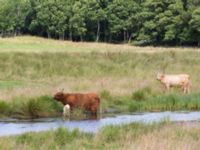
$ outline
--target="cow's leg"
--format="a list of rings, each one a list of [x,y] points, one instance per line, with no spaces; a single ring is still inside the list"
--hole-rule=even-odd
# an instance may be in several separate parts
[[[166,84],[162,84],[162,91],[165,92],[166,92],[167,89]]]
[[[187,88],[187,93],[190,93],[190,89],[189,84]]]
[[[67,103],[63,108],[63,119],[65,120],[70,118],[70,107]]]
[[[186,87],[186,92],[189,93],[190,91],[190,85],[188,83]]]
[[[186,93],[187,91],[187,89],[185,85],[183,88],[183,92]]]
[[[183,86],[182,84],[182,89],[184,93],[189,93],[189,84],[184,84]]]
[[[183,91],[184,94],[185,92],[185,87],[182,83],[180,86],[182,91]]]
[[[97,110],[94,106],[91,110],[92,114],[92,118],[97,119]]]
[[[165,87],[168,92],[170,89],[170,85],[169,84],[165,84]]]

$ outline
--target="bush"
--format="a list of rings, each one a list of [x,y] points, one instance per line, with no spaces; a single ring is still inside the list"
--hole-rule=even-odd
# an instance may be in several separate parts
[[[10,110],[10,108],[9,104],[3,101],[0,101],[0,114],[6,115],[9,114]]]
[[[106,99],[107,100],[112,98],[110,92],[107,90],[102,90],[100,94],[101,98]]]
[[[138,111],[140,108],[140,104],[137,102],[132,102],[129,106],[129,111],[132,112]]]
[[[143,101],[148,99],[152,94],[151,88],[147,87],[146,87],[142,89],[140,89],[136,91],[132,94],[132,99],[138,101]]]
[[[132,45],[137,46],[145,46],[150,45],[155,42],[151,40],[139,40],[141,41],[136,41],[132,42]]]
[[[10,105],[11,105],[11,114],[13,117],[20,118],[35,118],[42,117],[55,116],[59,114],[61,114],[62,110],[62,105],[59,103],[55,101],[50,97],[46,96],[42,96],[40,97],[32,98],[30,99],[26,97],[19,97],[15,98]]]

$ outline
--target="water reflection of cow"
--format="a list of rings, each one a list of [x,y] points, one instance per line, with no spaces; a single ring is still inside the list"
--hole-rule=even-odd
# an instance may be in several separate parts
[[[57,92],[54,96],[54,99],[60,102],[65,106],[63,110],[64,111],[64,115],[66,114],[67,116],[66,112],[70,111],[70,112],[74,110],[72,109],[79,108],[85,110],[89,112],[91,112],[93,118],[97,118],[97,114],[100,107],[100,100],[99,96],[95,93],[89,93],[85,94],[81,93],[64,93],[63,91],[59,91],[61,92]]]

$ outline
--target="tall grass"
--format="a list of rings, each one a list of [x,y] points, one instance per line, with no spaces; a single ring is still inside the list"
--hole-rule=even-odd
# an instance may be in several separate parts
[[[102,98],[101,104],[104,112],[115,111],[113,112],[136,111],[178,110],[184,109],[199,110],[199,98],[200,80],[199,76],[200,68],[200,54],[197,49],[181,48],[177,50],[173,48],[154,48],[150,47],[146,48],[133,47],[126,45],[117,45],[86,43],[79,43],[63,42],[32,37],[18,37],[20,38],[0,39],[0,44],[3,45],[0,49],[0,99],[6,102],[0,102],[0,111],[2,115],[19,116],[32,116],[34,117],[54,115],[61,111],[61,106],[53,109],[52,102],[49,97],[59,88],[65,88],[65,92],[97,92]],[[191,75],[192,86],[191,88],[192,94],[183,96],[179,88],[172,88],[169,94],[165,94],[161,85],[155,78],[156,73],[163,70],[167,73],[187,73]],[[148,52],[144,53],[136,53],[133,51],[146,51],[147,49],[154,52],[163,50],[165,52],[157,53]],[[36,51],[41,51],[38,53],[33,53]],[[89,54],[84,52],[88,50]],[[47,95],[43,98],[41,95]],[[78,52],[74,53],[77,48]],[[29,51],[27,54],[26,49]],[[63,47],[64,51],[61,50]]]
[[[195,111],[200,110],[200,93],[193,93],[186,95],[178,94],[174,93],[164,94],[157,94],[147,88],[144,88],[136,91],[129,95],[122,95],[124,96],[118,95],[118,96],[109,94],[109,91],[103,90],[100,94],[101,100],[100,113],[106,114],[107,113],[121,113],[129,112],[160,111],[168,111],[189,110],[193,110]],[[12,100],[8,102],[4,101],[0,101],[0,113],[1,113],[0,117],[7,116],[17,118],[29,118],[50,117],[61,116],[63,107],[61,103],[55,101],[49,96],[43,96],[30,98],[22,96],[21,97],[17,97]],[[87,118],[87,113],[83,110],[76,109],[71,115],[72,119],[80,119]]]
[[[78,77],[113,76],[132,76],[136,78],[140,77],[144,78],[150,76],[155,75],[156,72],[163,69],[167,72],[172,73],[186,72],[192,75],[192,79],[197,77],[197,74],[199,71],[200,60],[199,53],[195,52],[182,52],[180,53],[176,52],[174,57],[170,52],[163,53],[149,54],[145,54],[129,53],[123,52],[125,53],[111,53],[110,52],[108,56],[107,53],[91,53],[87,54],[81,53],[77,54],[67,53],[53,53],[55,54],[47,53],[38,54],[30,53],[2,53],[0,56],[0,71],[1,79],[11,79],[15,78],[34,79],[63,76],[68,77]]]
[[[150,87],[147,87],[137,90],[130,95],[116,96],[111,96],[108,91],[103,91],[103,93],[101,93],[102,101],[102,105],[104,112],[107,112],[112,111],[113,108],[115,112],[123,112],[150,111],[166,111],[187,110],[200,110],[200,93],[192,93],[187,95],[178,93],[164,93],[166,94],[159,93],[155,92],[157,91],[152,91]]]
[[[27,149],[93,149],[118,148],[122,147],[122,145],[120,145],[119,140],[123,140],[124,142],[124,138],[127,138],[125,134],[128,134],[128,138],[137,139],[139,135],[140,136],[144,134],[146,134],[153,131],[154,130],[161,128],[161,124],[153,124],[148,126],[143,124],[137,123],[133,123],[129,125],[117,126],[112,126],[104,127],[98,134],[83,133],[76,129],[72,131],[70,131],[66,129],[61,127],[54,131],[51,131],[39,133],[28,133],[24,134],[14,137],[5,138],[6,140],[5,141],[9,142],[10,140],[14,140],[14,142],[10,145],[8,146],[11,148],[15,147],[15,149],[20,149],[18,148]],[[0,148],[4,148],[6,144],[5,142],[4,144],[4,138],[1,138],[0,139]]]
[[[55,102],[51,97],[47,96],[42,96],[40,97],[31,98],[23,97],[17,97],[13,100],[9,102],[5,102],[5,101],[0,102],[0,111],[3,117],[4,116],[8,116],[16,118],[32,118],[47,117],[51,117],[59,115],[61,115],[62,111],[62,105],[59,103]]]
[[[132,123],[128,125],[114,126],[109,126],[105,127],[95,134],[83,133],[77,130],[70,131],[64,128],[59,128],[54,131],[50,131],[38,133],[28,133],[20,135],[13,137],[0,137],[0,149],[8,149],[6,150],[14,149],[18,150],[33,149],[31,150],[40,149],[46,150],[49,149],[148,149],[152,150],[157,148],[162,149],[198,149],[200,140],[200,128],[199,123],[193,124],[173,124],[169,122],[163,122],[159,123],[147,125],[139,123]]]
[[[158,92],[162,92],[163,89],[159,82],[155,80],[156,73],[163,70],[167,73],[186,73],[190,74],[192,83],[191,91],[199,92],[200,86],[200,80],[199,76],[200,68],[200,53],[194,51],[188,52],[176,52],[166,51],[168,52],[148,54],[144,53],[121,52],[108,52],[102,53],[98,52],[86,53],[73,53],[69,52],[53,53],[1,53],[0,58],[0,94],[2,97],[6,97],[4,90],[10,91],[12,89],[13,96],[17,95],[20,89],[39,87],[41,89],[32,91],[35,95],[45,94],[49,94],[58,87],[64,88],[72,92],[86,92],[93,91],[100,92],[103,90],[109,90],[114,95],[119,95],[130,94],[130,92],[146,87],[150,87]],[[175,89],[174,92],[180,93],[180,89]],[[30,83],[34,83],[34,86]],[[44,93],[40,92],[44,90]],[[139,96],[142,93],[138,93]],[[141,98],[137,99],[141,101]],[[7,97],[9,97],[9,93]]]

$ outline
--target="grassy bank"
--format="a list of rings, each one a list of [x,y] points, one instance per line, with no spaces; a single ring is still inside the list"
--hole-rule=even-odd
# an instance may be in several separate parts
[[[168,111],[187,110],[200,110],[200,95],[199,93],[195,93],[186,95],[172,93],[170,94],[158,94],[154,93],[148,88],[143,88],[145,89],[141,89],[134,92],[130,95],[124,96],[111,96],[107,91],[107,94],[104,90],[101,95],[102,95],[102,106],[106,112],[106,108],[112,108],[117,111],[120,112],[127,112],[125,111],[132,112],[136,112],[141,111],[139,112],[150,111],[165,111],[170,110]]]
[[[135,47],[128,45],[119,45],[99,43],[83,43],[85,42],[76,43],[63,41],[49,40],[41,38],[26,36],[28,37],[4,38],[0,38],[0,108],[1,116],[44,117],[58,115],[61,111],[61,106],[51,99],[52,95],[58,90],[64,88],[66,92],[96,92],[101,95],[103,112],[108,112],[110,108],[120,112],[135,111],[153,111],[176,110],[199,110],[199,98],[200,80],[199,76],[200,68],[200,57],[199,48],[172,48],[150,47]],[[190,74],[192,83],[191,90],[191,94],[185,95],[178,88],[174,88],[169,92],[165,93],[163,88],[159,82],[155,80],[155,74],[160,71],[164,71],[167,73],[186,73]]]
[[[0,113],[1,113],[0,117],[7,117],[7,116],[11,117],[24,119],[29,118],[49,117],[61,116],[62,110],[62,105],[54,101],[51,97],[47,96],[43,96],[39,97],[32,98],[22,97],[17,97],[12,100],[13,101],[8,102],[4,101],[0,101]]]
[[[32,149],[32,150],[39,149],[45,150],[62,149],[144,149],[153,150],[158,148],[167,150],[168,149],[198,149],[200,141],[200,128],[199,123],[194,123],[186,124],[188,123],[179,124],[175,124],[164,122],[163,123],[147,125],[142,124],[138,123],[133,123],[128,125],[116,126],[109,126],[102,129],[96,134],[83,133],[77,130],[72,131],[62,128],[56,129],[58,130],[39,133],[28,133],[20,135],[13,137],[0,137],[0,149],[8,150],[13,149],[19,150]]]
[[[185,110],[196,111],[200,110],[200,93],[195,93],[186,95],[178,94],[156,94],[151,92],[148,87],[143,89],[136,91],[129,95],[125,95],[121,96],[112,95],[107,91],[103,90],[100,94],[101,100],[101,114],[112,113],[121,113],[133,112],[156,111],[172,111]],[[62,114],[62,104],[57,102],[53,100],[51,96],[44,96],[30,98],[26,97],[16,97],[8,102],[4,100],[0,101],[0,117],[7,117],[22,118],[20,119],[27,118],[53,117],[59,116],[59,118]],[[81,111],[76,110],[74,113],[75,117],[71,116],[72,118],[76,118],[84,117]]]

